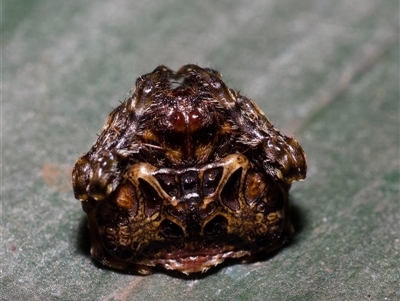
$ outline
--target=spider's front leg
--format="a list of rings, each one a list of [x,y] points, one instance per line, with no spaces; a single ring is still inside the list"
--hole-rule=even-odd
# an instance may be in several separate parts
[[[73,170],[72,179],[73,186],[75,197],[80,200],[85,201],[91,198],[97,200],[101,200],[107,197],[113,191],[119,183],[122,175],[122,170],[120,161],[118,160],[118,156],[112,152],[108,151],[100,151],[102,152],[88,153],[80,158],[75,165]]]
[[[253,101],[236,93],[235,97],[242,113],[242,118],[245,125],[246,123],[246,129],[253,129],[244,133],[242,137],[243,142],[254,143],[259,151],[254,156],[254,160],[263,165],[269,173],[279,179],[284,181],[289,184],[294,181],[298,181],[305,178],[307,169],[306,156],[302,148],[295,139],[282,134],[277,130]]]
[[[133,92],[131,91],[129,98],[111,112],[96,142],[89,151],[77,161],[72,173],[72,181],[75,197],[80,200],[84,201],[90,199],[101,200],[107,197],[116,189],[129,165],[138,160],[138,155],[142,145],[138,138],[138,134],[141,130],[139,127],[140,120],[151,105],[151,95],[161,89],[169,86],[168,78],[172,76],[172,71],[164,66],[160,66],[152,72],[137,79]]]
[[[79,158],[74,167],[72,174],[72,181],[75,197],[80,200],[85,201],[89,199],[100,200],[104,199],[114,191],[121,179],[124,171],[129,163],[129,154],[135,153],[131,146],[135,145],[134,141],[129,141],[130,137],[126,130],[123,130],[124,124],[123,120],[129,115],[126,103],[123,103],[110,114],[101,133],[96,142],[86,154]],[[124,145],[121,144],[120,141],[124,141]]]
[[[216,99],[226,111],[228,116],[238,128],[237,139],[238,149],[248,150],[253,161],[259,165],[264,167],[265,171],[276,179],[289,184],[294,181],[303,180],[306,176],[307,167],[305,154],[302,148],[294,138],[288,137],[282,134],[277,130],[253,101],[228,88],[223,82],[219,73],[213,70],[198,70],[195,65],[185,66],[185,71],[188,77],[196,77],[210,86]]]

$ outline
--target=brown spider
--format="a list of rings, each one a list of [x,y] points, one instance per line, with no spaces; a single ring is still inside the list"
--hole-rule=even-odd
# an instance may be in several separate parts
[[[152,271],[150,267],[158,265],[185,273],[203,272],[229,258],[248,258],[257,253],[267,253],[277,249],[287,242],[293,232],[288,213],[288,193],[291,182],[306,178],[306,160],[304,152],[296,140],[281,134],[270,122],[254,102],[226,86],[217,71],[192,65],[184,65],[177,73],[164,66],[160,66],[150,73],[138,78],[135,87],[128,98],[110,114],[100,135],[90,151],[78,160],[72,174],[75,197],[81,200],[83,208],[88,216],[92,244],[91,253],[94,258],[107,266],[146,274]]]

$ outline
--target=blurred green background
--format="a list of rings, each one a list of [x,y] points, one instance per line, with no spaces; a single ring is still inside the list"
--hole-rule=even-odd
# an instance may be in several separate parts
[[[304,300],[400,300],[399,116],[399,2],[392,0],[316,0],[190,1],[178,0],[154,1],[104,0],[100,1],[4,0],[2,4],[2,144],[2,161],[1,300]],[[186,63],[194,63],[219,70],[228,84],[256,101],[274,124],[286,134],[295,136],[307,152],[309,169],[306,181],[294,185],[290,193],[297,233],[292,243],[270,259],[249,264],[224,265],[203,276],[185,278],[175,274],[161,272],[145,277],[117,272],[100,267],[90,259],[85,217],[78,201],[73,198],[70,181],[71,168],[79,156],[88,150],[103,126],[107,114],[122,101],[137,77],[163,64],[175,69]]]

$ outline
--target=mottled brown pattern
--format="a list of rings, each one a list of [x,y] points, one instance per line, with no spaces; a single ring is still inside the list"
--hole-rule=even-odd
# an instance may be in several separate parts
[[[98,139],[89,152],[78,160],[72,174],[75,197],[81,200],[83,208],[88,216],[92,244],[91,255],[107,266],[147,274],[151,272],[151,267],[156,265],[186,273],[203,272],[229,258],[248,258],[257,253],[267,253],[277,249],[287,242],[293,232],[288,213],[288,193],[291,182],[306,178],[306,161],[304,152],[296,140],[281,134],[269,121],[254,102],[226,86],[218,72],[193,65],[187,65],[175,72],[161,65],[151,73],[138,78],[135,88],[126,100],[110,114]]]

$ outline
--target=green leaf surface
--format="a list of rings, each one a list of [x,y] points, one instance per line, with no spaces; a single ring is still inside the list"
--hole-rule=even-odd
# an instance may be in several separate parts
[[[315,1],[186,1],[182,0],[148,1],[109,0],[93,1],[14,0],[2,2],[2,159],[1,300],[314,300],[400,300],[400,222],[399,43],[399,2],[393,0]],[[296,137],[307,153],[309,169],[307,179],[292,186],[291,197],[297,233],[291,244],[267,260],[244,264],[224,265],[203,276],[185,277],[161,271],[146,277],[117,272],[97,265],[90,258],[85,216],[78,201],[73,196],[70,181],[71,168],[79,156],[88,150],[103,126],[107,114],[122,101],[137,77],[163,64],[175,69],[186,63],[195,63],[220,70],[226,82],[257,102],[274,124],[285,133]]]

